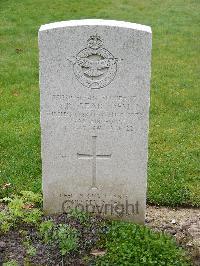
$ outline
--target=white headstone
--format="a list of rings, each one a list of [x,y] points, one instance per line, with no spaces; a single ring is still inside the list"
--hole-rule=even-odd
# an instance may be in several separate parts
[[[66,211],[70,208],[76,208],[109,216],[143,223],[145,215],[147,172],[148,129],[150,89],[151,43],[151,27],[126,22],[101,20],[79,20],[53,23],[41,26],[39,33],[40,63],[41,115],[42,147],[42,168],[44,203],[44,210],[49,213],[54,213]]]

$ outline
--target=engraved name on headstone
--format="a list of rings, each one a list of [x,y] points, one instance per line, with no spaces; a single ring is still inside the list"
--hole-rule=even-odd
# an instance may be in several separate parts
[[[55,213],[67,211],[71,208],[78,208],[82,210],[142,223],[144,222],[146,201],[148,129],[150,89],[151,51],[151,27],[120,21],[94,20],[80,20],[53,23],[41,26],[39,33],[40,65],[41,118],[42,156],[42,169],[44,204],[44,210],[49,213]]]

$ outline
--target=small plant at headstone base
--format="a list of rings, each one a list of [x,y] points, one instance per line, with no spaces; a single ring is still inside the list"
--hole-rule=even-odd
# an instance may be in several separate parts
[[[56,225],[50,220],[48,220],[41,223],[39,229],[40,235],[42,236],[43,240],[46,244],[57,244],[59,248],[61,255],[63,256],[69,253],[69,252],[77,250],[78,247],[79,233],[76,229],[67,224],[62,224]]]
[[[33,204],[37,207],[41,207],[42,205],[42,194],[40,193],[35,193],[31,191],[21,191],[20,193],[22,196],[23,201],[27,203],[25,204]]]
[[[24,242],[23,241],[23,246],[24,246],[26,250],[26,254],[29,256],[35,256],[36,254],[36,249],[32,244],[32,242],[29,236],[26,236],[26,238]]]
[[[39,228],[39,232],[45,243],[47,244],[52,242],[52,237],[54,226],[54,224],[52,220],[47,220],[45,221],[44,221],[40,224]]]
[[[72,251],[75,251],[78,247],[78,239],[79,235],[77,230],[66,224],[60,224],[57,229],[53,233],[53,240],[57,241],[58,242],[61,254],[63,256],[68,253]]]
[[[68,217],[78,220],[81,224],[87,225],[87,224],[89,221],[89,214],[80,210],[77,208],[74,208],[70,209],[68,213]]]
[[[22,191],[20,196],[16,195],[9,197],[4,198],[0,200],[0,202],[6,203],[5,204],[5,208],[4,210],[0,212],[0,231],[7,232],[12,228],[15,228],[18,224],[23,223],[31,224],[33,225],[37,225],[39,221],[40,222],[42,214],[41,210],[37,207],[41,204],[42,198],[40,194],[37,194],[30,191]]]
[[[146,227],[126,222],[113,221],[110,225],[109,231],[106,235],[102,235],[102,241],[99,242],[98,248],[106,250],[105,255],[97,257],[95,261],[95,265],[101,265],[99,266],[108,265],[145,265],[143,266],[149,265],[186,266],[191,265],[190,260],[184,250],[177,246],[174,239],[167,235],[162,233],[154,232]]]

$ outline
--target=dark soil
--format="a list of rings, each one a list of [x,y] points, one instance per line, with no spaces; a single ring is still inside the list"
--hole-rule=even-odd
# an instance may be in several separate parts
[[[68,217],[66,214],[59,215],[46,217],[44,218],[47,219],[52,218],[56,224],[69,224],[75,228],[79,231],[80,235],[78,250],[75,252],[70,253],[70,255],[61,256],[58,245],[48,245],[43,242],[36,228],[29,226],[24,227],[23,225],[20,225],[18,229],[9,232],[0,236],[0,266],[5,262],[13,260],[17,261],[19,265],[46,265],[50,266],[57,265],[88,265],[89,261],[91,266],[95,256],[90,255],[90,252],[95,245],[99,239],[100,233],[104,233],[106,229],[104,219],[99,217],[90,217],[90,221],[86,225],[82,225],[79,221]],[[28,255],[28,251],[24,244],[24,240],[25,242],[27,238],[31,240],[31,243],[34,248],[36,248],[36,253],[32,256]]]

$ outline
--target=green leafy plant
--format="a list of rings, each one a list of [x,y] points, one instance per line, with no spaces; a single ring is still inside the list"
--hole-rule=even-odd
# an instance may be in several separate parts
[[[22,196],[23,202],[27,202],[25,203],[29,204],[27,203],[31,204],[35,204],[37,206],[41,206],[42,202],[42,195],[39,193],[35,193],[31,191],[21,191],[20,193]]]
[[[25,242],[24,240],[23,244],[26,250],[27,255],[30,256],[35,256],[36,254],[36,249],[32,244],[31,240],[27,235]]]
[[[23,219],[24,222],[31,224],[37,224],[39,220],[40,222],[42,214],[42,213],[39,209],[36,208],[32,209],[32,210],[25,213]]]
[[[12,261],[9,261],[5,263],[3,263],[3,266],[18,266],[18,263],[14,260],[10,260]]]
[[[53,239],[56,241],[58,241],[59,247],[62,255],[66,255],[65,254],[76,250],[78,246],[78,231],[70,226],[65,224],[60,224],[57,229],[53,233]]]
[[[52,237],[54,226],[54,224],[52,220],[48,220],[43,222],[42,222],[39,227],[39,231],[41,236],[42,236],[44,241],[46,242],[44,243],[50,243],[52,241]]]
[[[5,233],[9,231],[14,222],[12,217],[8,215],[6,211],[4,210],[0,212],[0,231],[6,232]]]
[[[61,254],[61,255],[65,255],[65,254],[75,250],[77,249],[78,245],[79,234],[77,230],[71,227],[70,225],[64,224],[55,225],[51,220],[41,222],[40,226],[39,231],[45,243],[49,244],[56,243],[58,244]]]
[[[85,224],[89,221],[89,217],[88,213],[82,211],[77,208],[73,208],[75,209],[70,209],[68,215],[68,217],[78,220],[80,223]]]
[[[36,225],[41,219],[42,213],[40,209],[36,208],[36,205],[40,204],[41,200],[41,195],[39,194],[34,194],[33,192],[29,191],[24,191],[21,193],[21,197],[17,195],[15,195],[12,197],[7,197],[0,200],[0,202],[4,202],[6,204],[4,210],[0,212],[0,230],[4,232],[5,232],[9,231],[11,227],[15,227],[18,224],[23,222],[26,223]]]

